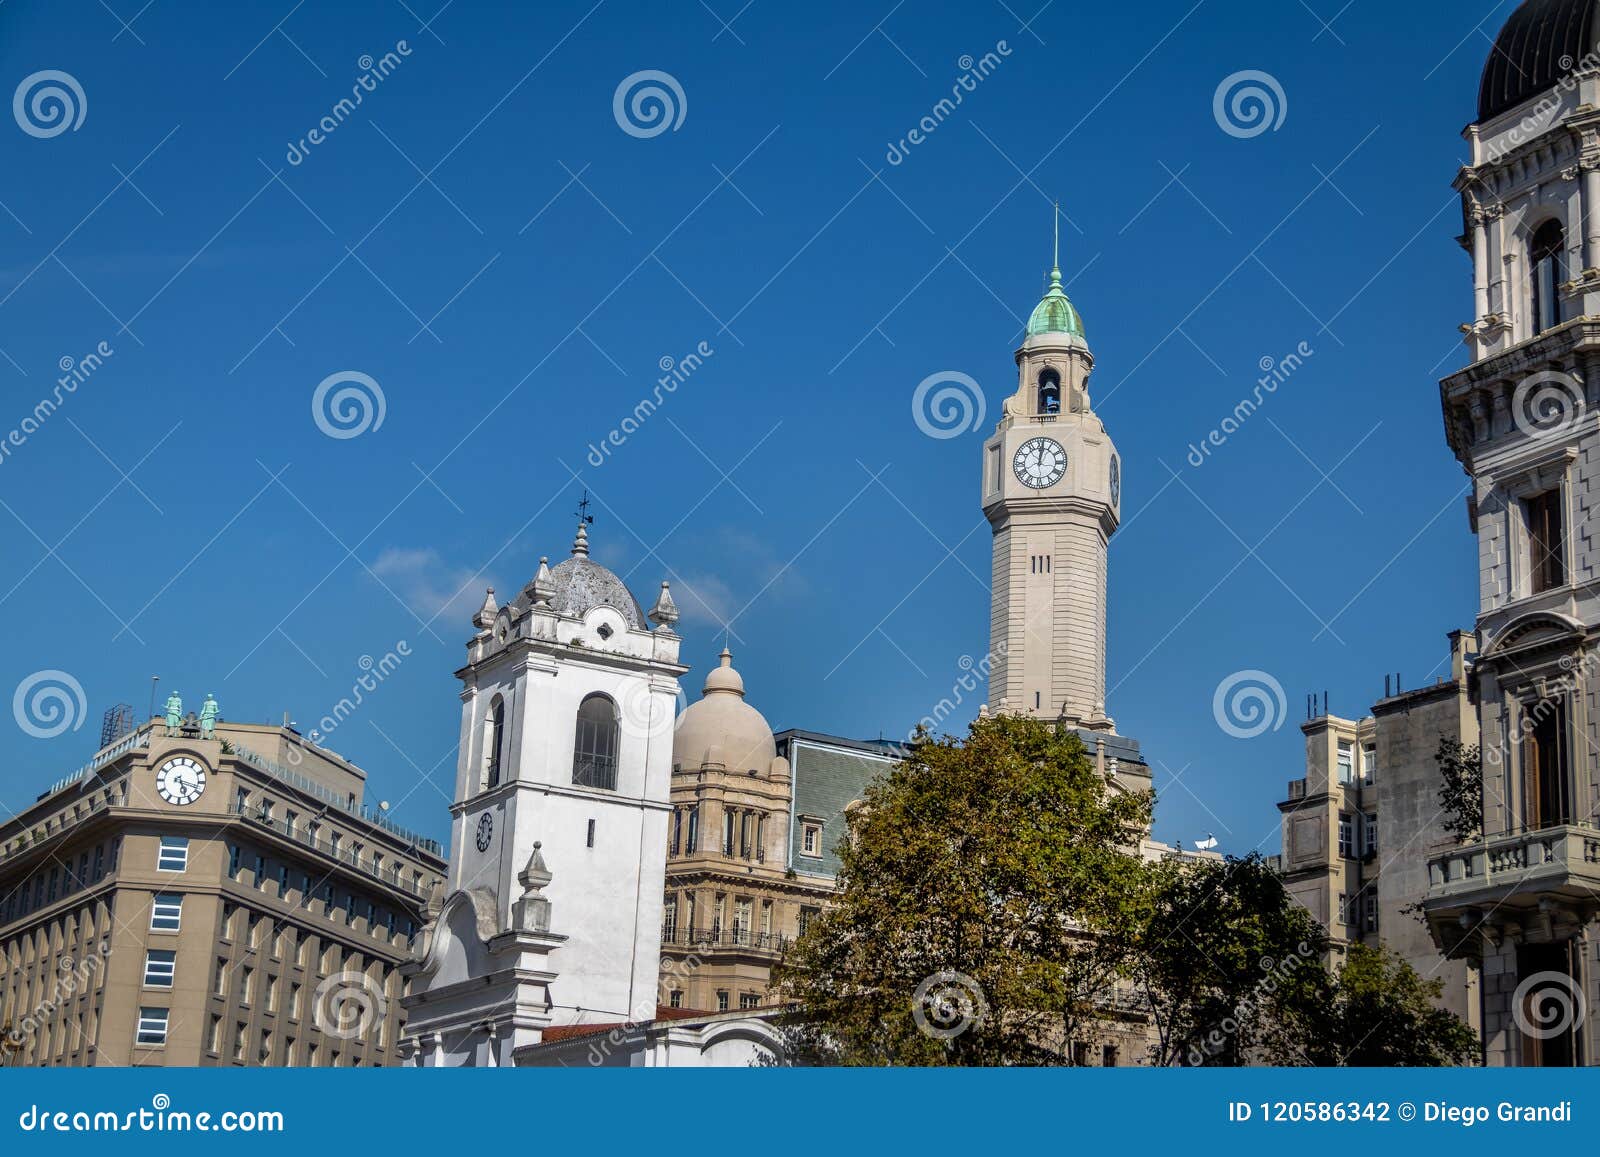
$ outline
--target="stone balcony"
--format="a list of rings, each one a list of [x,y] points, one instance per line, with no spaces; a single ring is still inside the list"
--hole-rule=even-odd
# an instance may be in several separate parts
[[[1448,957],[1476,957],[1504,941],[1535,943],[1567,939],[1600,914],[1600,829],[1567,825],[1521,833],[1498,835],[1432,853],[1428,858],[1429,887],[1421,906],[1434,940]]]

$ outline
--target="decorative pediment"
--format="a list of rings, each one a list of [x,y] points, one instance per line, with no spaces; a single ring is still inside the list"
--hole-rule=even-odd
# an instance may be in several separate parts
[[[422,962],[417,975],[435,978],[436,984],[479,974],[473,971],[474,965],[485,960],[489,956],[488,941],[500,931],[496,900],[493,892],[485,887],[454,891],[446,898],[438,916],[424,929],[415,954]]]
[[[1480,660],[1492,660],[1511,652],[1519,652],[1550,645],[1573,649],[1580,645],[1585,631],[1583,624],[1569,616],[1547,611],[1538,611],[1521,616],[1509,623],[1484,649]]]

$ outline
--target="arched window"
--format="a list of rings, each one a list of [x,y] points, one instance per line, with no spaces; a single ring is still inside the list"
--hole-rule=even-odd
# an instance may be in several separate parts
[[[1056,415],[1060,410],[1060,375],[1052,368],[1047,368],[1040,373],[1038,384],[1038,413]]]
[[[587,696],[581,703],[577,714],[572,781],[574,785],[611,790],[616,789],[619,730],[616,706],[607,695],[597,693]]]
[[[502,778],[503,752],[505,744],[505,709],[504,700],[497,696],[493,702],[485,722],[483,739],[485,767],[483,781],[484,790],[492,789],[499,786]]]
[[[1566,280],[1564,233],[1559,221],[1551,220],[1542,225],[1533,235],[1529,257],[1531,285],[1532,329],[1533,334],[1541,333],[1561,323],[1560,285]]]

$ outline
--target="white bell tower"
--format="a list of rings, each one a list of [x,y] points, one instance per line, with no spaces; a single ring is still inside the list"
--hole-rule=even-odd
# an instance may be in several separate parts
[[[407,1035],[419,1066],[512,1064],[518,1047],[540,1043],[547,1027],[653,1019],[656,1009],[674,725],[681,674],[675,608],[665,583],[648,617],[617,575],[589,558],[586,526],[581,520],[570,557],[552,569],[543,558],[535,576],[512,602],[497,607],[492,589],[478,614],[461,680],[462,717],[447,898],[423,938],[408,1006]]]
[[[1115,731],[1105,705],[1105,661],[1107,545],[1120,520],[1121,464],[1113,444],[1091,406],[1087,385],[1094,361],[1086,342],[1081,319],[1064,291],[1057,257],[1047,291],[1031,315],[1023,342],[1014,355],[1018,370],[1018,391],[1004,401],[1001,419],[983,451],[982,505],[994,531],[989,708],[1063,720],[1076,727]]]

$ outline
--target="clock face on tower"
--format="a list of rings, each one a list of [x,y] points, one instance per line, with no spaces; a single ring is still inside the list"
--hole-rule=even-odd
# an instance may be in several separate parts
[[[1120,503],[1120,461],[1114,454],[1110,459],[1109,476],[1109,486],[1112,505],[1117,507]]]
[[[156,786],[158,793],[163,800],[176,806],[186,806],[198,800],[205,790],[207,773],[202,765],[192,758],[180,756],[167,760],[156,771]]]
[[[1043,489],[1054,485],[1063,478],[1067,467],[1067,455],[1063,447],[1053,439],[1042,437],[1035,437],[1023,443],[1017,450],[1013,458],[1013,471],[1019,482],[1033,489]]]
[[[493,817],[491,813],[486,812],[481,815],[476,828],[476,847],[481,852],[486,852],[491,844],[493,836]]]

